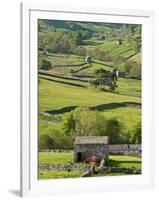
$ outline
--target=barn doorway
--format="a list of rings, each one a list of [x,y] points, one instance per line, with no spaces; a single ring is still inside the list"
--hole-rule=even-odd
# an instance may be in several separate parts
[[[77,161],[80,162],[81,160],[81,152],[77,153]]]

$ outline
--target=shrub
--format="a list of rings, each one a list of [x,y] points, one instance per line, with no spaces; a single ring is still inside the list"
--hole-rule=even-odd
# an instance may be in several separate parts
[[[52,66],[51,62],[43,58],[43,60],[42,58],[39,62],[39,68],[44,70],[48,70],[52,68]]]
[[[52,137],[50,135],[46,134],[43,134],[39,136],[39,148],[40,150],[45,149],[53,149],[54,145],[54,141]]]
[[[62,130],[64,134],[68,135],[72,135],[73,132],[75,128],[75,121],[73,117],[73,113],[71,112],[70,114],[66,115],[66,116],[62,123]]]
[[[142,133],[141,121],[140,121],[136,123],[134,127],[132,132],[133,132],[131,139],[131,143],[136,144],[141,144],[142,137],[141,133]]]
[[[109,143],[112,144],[123,143],[125,139],[123,135],[121,129],[122,131],[122,126],[121,122],[117,119],[115,118],[113,118],[106,121],[106,132],[109,137]]]
[[[67,135],[63,133],[62,132],[60,128],[55,128],[51,125],[47,126],[45,126],[45,129],[43,126],[43,131],[45,131],[45,134],[41,133],[39,133],[39,150],[50,149],[72,149],[73,147],[73,140],[72,136],[68,135]]]
[[[55,33],[54,34],[54,35],[49,38],[51,39],[47,41],[47,45],[49,46],[49,50],[54,53],[72,53],[77,46],[82,44],[82,34],[80,32],[68,31],[59,31]]]

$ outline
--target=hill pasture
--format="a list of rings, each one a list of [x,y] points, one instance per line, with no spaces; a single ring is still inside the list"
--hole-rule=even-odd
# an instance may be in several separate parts
[[[38,113],[39,155],[39,164],[66,164],[73,161],[73,153],[64,153],[42,152],[47,149],[73,150],[75,137],[77,136],[94,135],[109,136],[111,144],[130,143],[134,144],[141,143],[142,94],[141,57],[141,26],[139,25],[84,22],[75,22],[52,20],[38,20]],[[109,166],[115,166],[133,168],[141,168],[141,158],[115,155],[117,156],[110,156]],[[64,171],[62,172],[52,172],[45,170],[39,170],[39,179],[54,178],[80,177],[84,172],[77,173]],[[113,69],[117,69],[122,75],[112,79]],[[111,80],[111,85],[103,84],[101,80]],[[88,57],[92,58],[90,62],[86,59]],[[113,174],[102,174],[105,175],[115,175]],[[120,173],[118,175],[125,175]]]

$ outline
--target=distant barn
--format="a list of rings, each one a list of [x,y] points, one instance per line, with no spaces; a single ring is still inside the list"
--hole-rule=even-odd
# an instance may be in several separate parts
[[[85,61],[87,64],[91,64],[92,63],[92,59],[91,56],[86,56]]]
[[[99,161],[104,158],[107,161],[109,157],[109,148],[108,137],[106,136],[85,136],[81,137],[77,137],[75,141],[74,148],[74,161],[77,162],[82,162],[89,158],[93,156],[97,157],[97,158]]]

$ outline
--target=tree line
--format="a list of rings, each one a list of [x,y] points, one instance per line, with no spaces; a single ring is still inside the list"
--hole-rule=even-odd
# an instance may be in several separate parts
[[[140,144],[141,142],[141,121],[136,122],[131,131],[131,135],[130,133],[125,133],[124,130],[124,125],[121,121],[116,118],[113,118],[107,119],[98,111],[93,111],[86,107],[78,107],[74,110],[64,116],[66,117],[63,119],[59,129],[52,128],[52,131],[50,128],[49,133],[39,135],[39,150],[46,149],[73,149],[74,143],[75,138],[78,136],[109,136],[109,143],[112,144],[125,144],[123,143],[132,144]]]

